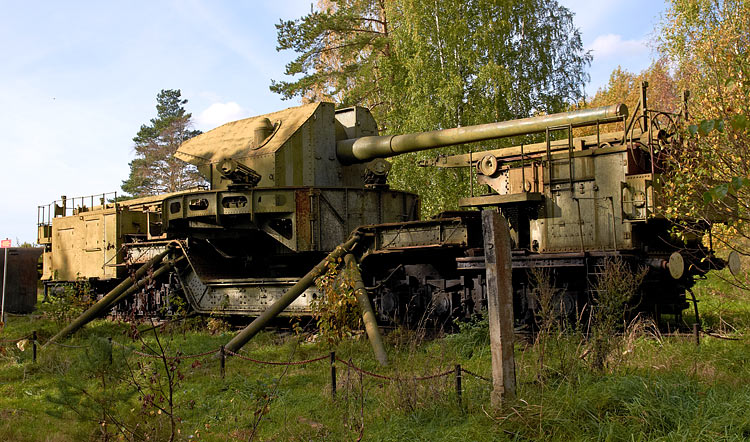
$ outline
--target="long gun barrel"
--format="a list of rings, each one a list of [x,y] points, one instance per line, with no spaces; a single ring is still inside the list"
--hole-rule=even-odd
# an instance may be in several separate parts
[[[621,121],[628,116],[628,109],[623,103],[608,106],[493,123],[401,135],[373,136],[342,140],[337,143],[337,158],[344,164],[362,163],[377,158],[383,158],[405,153],[453,145],[542,132],[549,128],[569,126],[578,127],[601,123]]]

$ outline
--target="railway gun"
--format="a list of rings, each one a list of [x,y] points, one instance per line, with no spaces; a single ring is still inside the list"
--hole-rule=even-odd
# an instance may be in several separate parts
[[[185,142],[174,156],[196,166],[210,186],[173,193],[123,201],[110,194],[61,200],[39,208],[38,243],[44,246],[44,286],[47,293],[84,278],[99,299],[132,277],[133,268],[160,257],[159,277],[148,281],[149,288],[124,297],[125,288],[109,299],[105,309],[142,315],[174,311],[174,296],[180,296],[197,313],[259,317],[293,288],[299,294],[276,314],[283,316],[311,315],[311,302],[322,294],[311,282],[300,288],[300,280],[355,233],[358,241],[347,252],[355,255],[378,321],[416,322],[427,312],[439,319],[465,318],[480,312],[486,305],[484,256],[480,209],[496,209],[507,219],[511,232],[515,318],[518,322],[532,321],[535,305],[529,268],[547,268],[558,289],[557,302],[564,314],[575,313],[593,300],[597,276],[603,271],[606,259],[620,258],[634,268],[650,267],[635,304],[642,311],[679,315],[687,307],[686,294],[699,276],[729,264],[733,272],[739,268],[736,255],[727,262],[716,257],[700,236],[679,239],[670,233],[674,222],[659,213],[662,184],[670,172],[662,154],[666,149],[680,149],[682,114],[649,109],[644,84],[639,104],[631,117],[623,104],[479,125],[400,135],[379,136],[376,122],[366,107],[335,108],[333,103],[314,103],[225,124]],[[458,202],[464,210],[443,213],[432,219],[419,220],[420,197],[388,187],[389,157],[445,146],[510,138],[532,142],[456,155],[439,155],[419,166],[467,169],[479,185]],[[591,134],[575,136],[583,128]]]

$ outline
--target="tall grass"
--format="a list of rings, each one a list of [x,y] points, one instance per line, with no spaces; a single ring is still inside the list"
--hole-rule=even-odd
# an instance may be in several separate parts
[[[517,400],[496,411],[490,407],[490,385],[465,374],[463,396],[459,407],[453,375],[417,382],[412,376],[441,372],[459,363],[466,369],[488,377],[491,370],[486,318],[459,325],[459,333],[434,337],[402,329],[386,335],[391,365],[383,369],[375,360],[363,336],[343,340],[335,348],[337,356],[367,370],[400,379],[395,381],[372,378],[338,364],[337,398],[332,400],[328,360],[289,368],[255,364],[234,358],[227,359],[225,379],[220,378],[219,360],[209,357],[181,362],[184,377],[175,392],[178,440],[228,441],[233,440],[381,440],[385,441],[604,440],[747,440],[750,436],[750,346],[744,336],[750,326],[750,308],[742,293],[730,291],[710,277],[696,288],[705,324],[737,340],[704,337],[697,348],[692,338],[663,333],[645,317],[627,324],[605,370],[596,369],[591,363],[590,344],[582,334],[554,329],[543,346],[533,342],[516,341]],[[76,398],[75,392],[65,391],[65,385],[85,388],[105,398],[101,379],[107,348],[99,345],[109,337],[133,347],[127,324],[96,320],[63,344],[84,348],[50,346],[41,351],[38,364],[31,363],[30,348],[4,344],[0,356],[0,440],[27,441],[65,441],[104,439],[96,403],[84,414],[59,398]],[[260,333],[242,352],[256,359],[279,361],[308,359],[328,353],[328,344],[308,342],[293,334]],[[219,347],[233,335],[228,331],[197,329],[161,331],[171,350],[190,355]],[[141,414],[142,401],[123,384],[118,389],[107,381],[108,410],[129,426],[150,418]],[[60,327],[53,320],[37,317],[12,317],[0,340],[38,331],[43,342]],[[125,366],[122,358],[138,365],[140,356],[127,352],[114,355],[115,371]],[[111,428],[110,439],[121,437]]]

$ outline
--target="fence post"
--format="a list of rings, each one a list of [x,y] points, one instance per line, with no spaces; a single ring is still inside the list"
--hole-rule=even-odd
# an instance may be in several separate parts
[[[220,349],[220,368],[221,378],[224,379],[225,377],[225,358],[226,360],[225,348],[223,344]]]
[[[489,324],[490,345],[491,349],[493,389],[491,396],[491,402],[494,407],[501,407],[505,399],[514,398],[516,391],[515,364],[514,358],[513,299],[511,253],[511,242],[508,224],[504,217],[497,211],[486,209],[482,211],[482,228],[484,239],[484,244]]]
[[[112,365],[113,363],[113,341],[111,337],[108,337],[109,355],[109,364]]]
[[[332,399],[336,400],[335,399],[336,395],[336,371],[335,362],[336,358],[335,355],[335,351],[330,352],[330,365],[331,377]]]
[[[700,327],[698,323],[694,323],[693,326],[693,333],[695,341],[696,346],[700,346]]]
[[[32,362],[36,364],[37,358],[37,332],[35,329],[32,333]]]
[[[456,385],[456,391],[459,408],[463,407],[462,406],[462,372],[461,365],[457,364],[455,367]]]

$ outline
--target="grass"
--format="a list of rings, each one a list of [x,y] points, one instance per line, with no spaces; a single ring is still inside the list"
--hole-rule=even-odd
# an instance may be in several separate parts
[[[594,370],[585,355],[587,345],[575,332],[551,335],[546,342],[543,368],[538,365],[540,346],[524,342],[516,343],[518,398],[500,410],[490,409],[490,385],[465,374],[461,406],[456,400],[454,375],[421,382],[409,380],[411,376],[442,372],[460,363],[466,369],[489,377],[490,359],[485,320],[461,326],[461,333],[424,340],[415,332],[399,329],[385,336],[391,362],[388,368],[377,365],[365,338],[359,337],[344,341],[334,349],[339,357],[367,370],[403,379],[397,383],[363,376],[338,362],[337,399],[331,398],[329,361],[288,367],[255,364],[235,358],[227,359],[225,379],[221,378],[217,358],[183,359],[175,371],[183,374],[174,391],[179,440],[273,440],[302,441],[315,440],[442,441],[547,440],[551,441],[592,440],[628,441],[651,440],[747,440],[750,436],[750,347],[744,336],[750,328],[750,304],[742,292],[723,283],[719,275],[713,274],[696,286],[704,326],[739,339],[732,341],[705,337],[698,348],[688,336],[662,335],[645,324],[630,329],[603,370]],[[141,344],[128,338],[129,324],[97,320],[64,342],[68,347],[50,346],[40,350],[38,363],[32,364],[30,344],[22,352],[17,346],[4,342],[0,358],[0,441],[59,441],[104,440],[101,413],[105,407],[124,425],[148,429],[152,440],[165,440],[169,433],[166,416],[144,402],[130,383],[120,380],[131,374],[124,366],[142,363],[157,382],[164,382],[164,373],[159,364],[115,346],[110,367],[106,337],[141,351]],[[300,360],[326,355],[331,349],[325,344],[307,342],[294,335],[263,332],[246,345],[242,353],[257,359],[275,361]],[[198,326],[159,332],[168,354],[193,354],[217,348],[230,339],[232,332],[210,333]],[[60,324],[38,316],[11,317],[0,339],[20,337],[37,330],[42,343],[60,328]],[[107,430],[112,441],[125,439],[108,419]],[[144,333],[146,343],[154,344],[153,334]]]
[[[738,285],[750,286],[747,275],[738,280],[729,273],[728,268],[719,272],[710,272],[705,279],[696,284],[694,291],[699,301],[699,312],[704,328],[708,328],[723,332],[728,332],[736,330],[750,330],[750,295],[746,290],[742,290]]]

